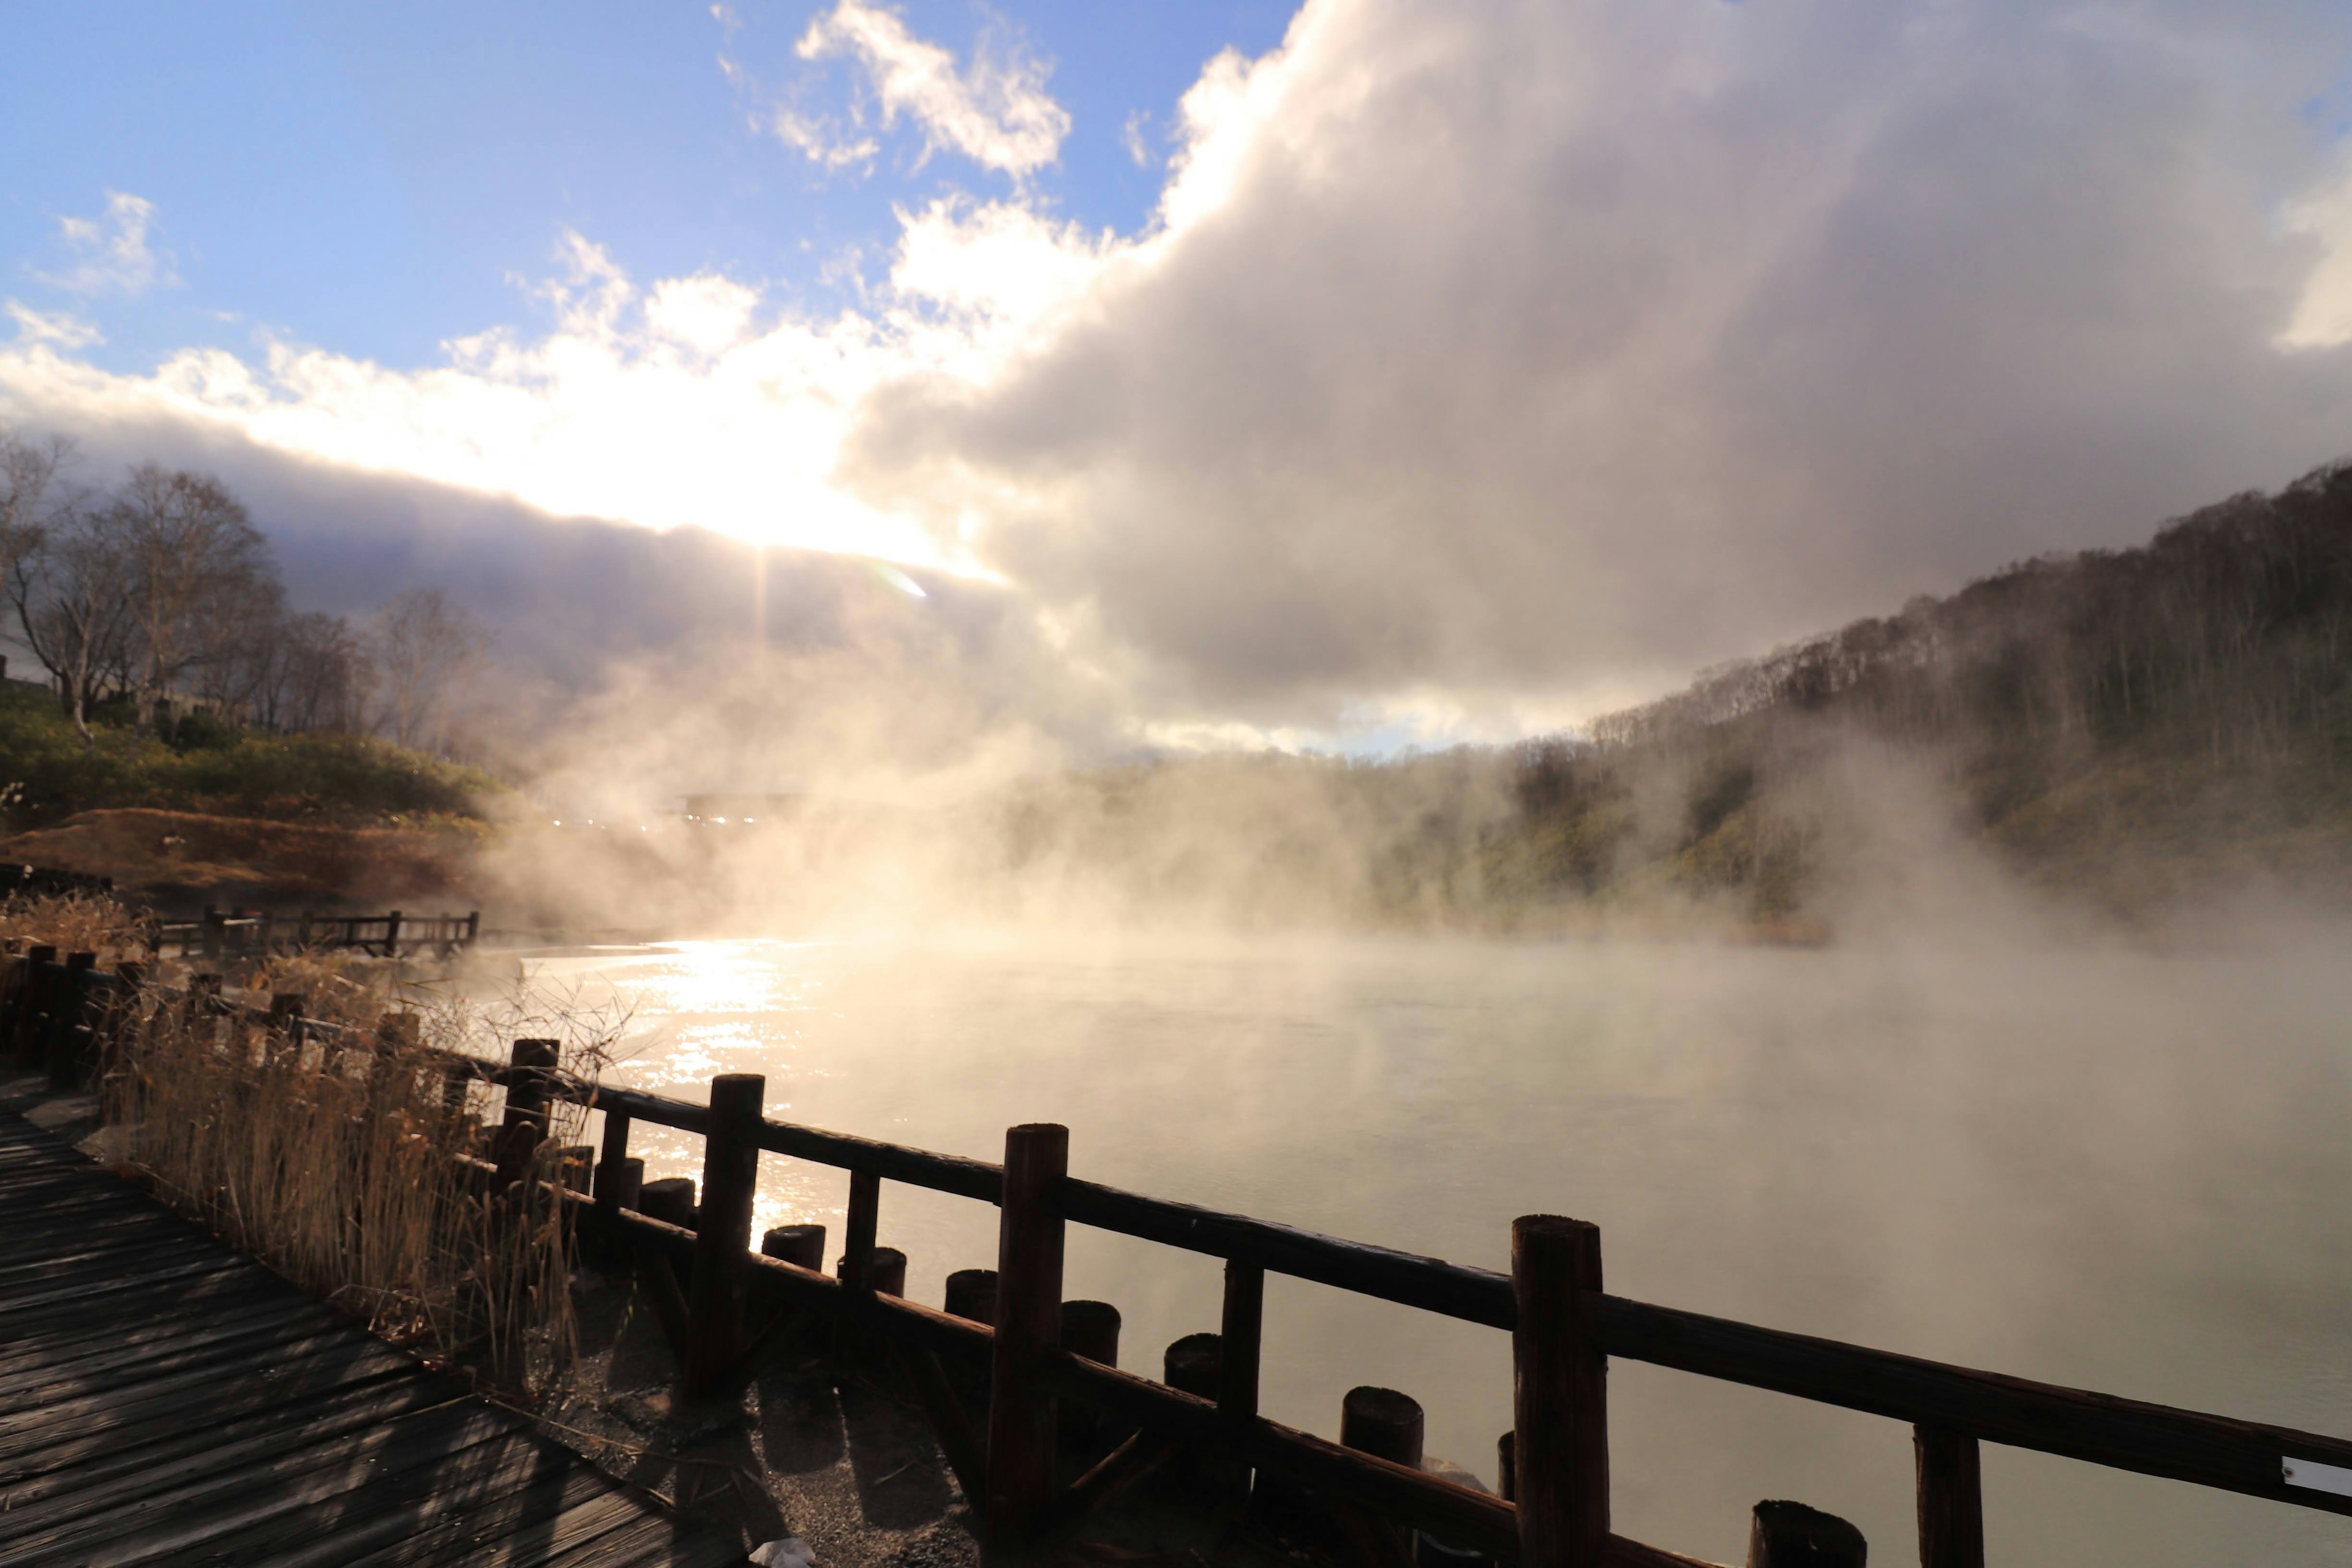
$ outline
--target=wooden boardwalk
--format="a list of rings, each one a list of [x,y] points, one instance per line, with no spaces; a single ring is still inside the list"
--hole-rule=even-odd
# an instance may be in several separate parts
[[[470,1397],[459,1381],[430,1373],[256,1263],[91,1164],[64,1142],[13,1115],[0,1111],[0,1564],[23,1565],[238,1564],[359,1568],[546,1564],[572,1568],[714,1568],[745,1562],[740,1551],[533,1431],[524,1419]]]

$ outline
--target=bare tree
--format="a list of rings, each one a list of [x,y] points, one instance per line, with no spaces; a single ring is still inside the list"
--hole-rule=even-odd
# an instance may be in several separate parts
[[[374,681],[374,663],[362,637],[341,617],[312,613],[285,616],[272,631],[273,665],[258,700],[265,721],[274,728],[301,731],[331,731],[355,733],[367,727],[368,701]]]
[[[110,689],[122,684],[136,632],[131,599],[132,569],[104,509],[78,504],[52,514],[31,547],[14,563],[9,576],[10,598],[27,644],[58,682],[61,704],[85,739],[91,739],[88,711]]]
[[[129,566],[131,601],[136,637],[137,682],[143,716],[238,634],[261,600],[273,614],[280,594],[265,542],[239,501],[215,479],[147,464],[135,469],[105,515]]]
[[[438,588],[413,589],[390,601],[379,613],[374,648],[383,687],[383,723],[399,745],[423,747],[443,739],[439,725],[481,662],[490,642],[488,628],[469,612],[449,602]]]
[[[71,444],[60,437],[36,443],[0,425],[0,584],[13,581],[17,563],[37,546],[57,509],[70,502],[61,477],[71,452]]]

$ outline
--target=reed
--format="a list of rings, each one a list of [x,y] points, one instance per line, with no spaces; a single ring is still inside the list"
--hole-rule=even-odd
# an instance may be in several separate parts
[[[270,956],[235,976],[248,1000],[299,995],[304,1024],[292,1026],[213,1005],[156,975],[109,1021],[99,1081],[110,1152],[168,1203],[388,1338],[470,1369],[510,1394],[541,1391],[570,1367],[577,1351],[569,1286],[572,1240],[569,1210],[543,1183],[559,1181],[555,1152],[582,1139],[584,1110],[558,1101],[528,1181],[502,1185],[491,1173],[484,1121],[503,1092],[453,1063],[453,1056],[487,1056],[521,1007],[497,998],[487,1004],[412,983],[398,966],[341,953]],[[136,923],[105,900],[30,900],[5,911],[5,933],[104,951]],[[614,1021],[582,1016],[537,1022],[565,1045],[563,1069],[593,1076],[604,1066]]]

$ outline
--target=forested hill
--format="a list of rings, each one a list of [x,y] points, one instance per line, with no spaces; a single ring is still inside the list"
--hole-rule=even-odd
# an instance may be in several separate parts
[[[2344,889],[2352,863],[2352,463],[2317,470],[2273,496],[2244,493],[2167,526],[2143,547],[2037,558],[1937,598],[1706,674],[1682,694],[1598,721],[1589,741],[1549,741],[1522,748],[1515,774],[1519,822],[1487,846],[1489,887],[1539,898],[1658,881],[1745,898],[1765,917],[1798,910],[1816,896],[1868,794],[1852,772],[1854,740],[1941,786],[1960,833],[1981,836],[2025,872],[2129,910],[2221,880],[2257,876]]]

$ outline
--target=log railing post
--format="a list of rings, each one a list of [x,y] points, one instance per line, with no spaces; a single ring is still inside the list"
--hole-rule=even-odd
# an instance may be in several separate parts
[[[1067,1169],[1067,1128],[1055,1124],[1028,1124],[1009,1129],[1006,1137],[1000,1227],[998,1320],[994,1340],[986,1463],[986,1531],[992,1542],[1015,1542],[1034,1528],[1053,1497],[1056,1445],[1055,1401],[1035,1375],[1038,1357],[1059,1345],[1064,1261],[1064,1228],[1056,1196]]]
[[[47,1006],[47,995],[49,988],[48,967],[57,961],[58,950],[53,944],[34,944],[27,949],[16,996],[12,1043],[16,1065],[27,1068],[44,1064],[39,1053],[38,1027]]]
[[[529,1177],[534,1153],[548,1133],[548,1089],[543,1075],[556,1068],[560,1058],[559,1042],[551,1039],[516,1039],[511,1046],[510,1065],[514,1070],[507,1086],[504,1118],[491,1147],[500,1190]]]
[[[1867,1543],[1859,1531],[1847,1521],[1800,1503],[1785,1500],[1765,1500],[1755,1505],[1746,1568],[1866,1568]]]
[[[762,1115],[764,1076],[739,1073],[719,1075],[711,1083],[701,1198],[689,1301],[686,1391],[689,1398],[708,1397],[719,1388],[741,1345],[743,1274],[750,1249],[759,1151],[758,1128]]]
[[[89,977],[95,968],[97,952],[84,950],[68,954],[58,984],[49,1032],[47,1063],[52,1089],[79,1089],[83,1069],[83,1037],[90,994]]]
[[[1915,1426],[1917,1517],[1921,1568],[1984,1568],[1984,1558],[1979,1448],[1976,1438],[1926,1426]]]
[[[1609,1480],[1604,1360],[1595,1348],[1591,1298],[1603,1288],[1599,1228],[1588,1223],[1552,1215],[1530,1215],[1514,1221],[1512,1267],[1515,1303],[1515,1464],[1522,1568],[1599,1568],[1609,1535]]]
[[[396,910],[390,911],[386,919],[386,932],[383,956],[389,959],[397,957],[403,921],[402,911]]]
[[[839,1278],[846,1289],[863,1294],[873,1289],[872,1267],[878,1229],[879,1176],[870,1171],[852,1171],[848,1201],[845,1219],[845,1250],[839,1265]]]
[[[624,1192],[629,1175],[627,1149],[631,1128],[631,1118],[625,1113],[607,1110],[604,1113],[601,1148],[593,1181],[593,1199],[598,1209],[608,1215],[622,1208],[634,1206],[635,1192]],[[641,1183],[642,1163],[636,1170]]]
[[[1230,1259],[1225,1263],[1221,1333],[1221,1356],[1216,1397],[1220,1414],[1236,1430],[1247,1430],[1258,1415],[1265,1272],[1262,1267]]]

